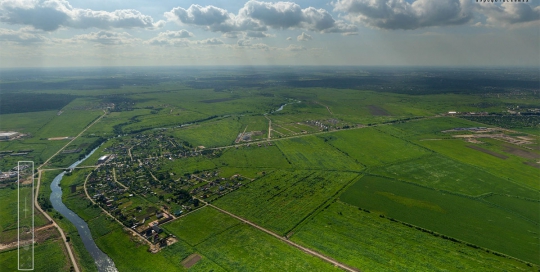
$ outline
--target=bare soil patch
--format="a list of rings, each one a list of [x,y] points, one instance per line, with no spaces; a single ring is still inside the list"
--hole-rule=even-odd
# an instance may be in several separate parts
[[[195,253],[194,253],[182,261],[182,266],[183,264],[184,268],[189,268],[195,264],[203,258],[199,255]]]
[[[485,149],[477,146],[471,145],[466,146],[469,148],[471,148],[496,157],[504,160],[508,158],[508,156],[503,155],[490,150]]]
[[[517,148],[512,146],[506,145],[504,151],[517,156],[528,159],[540,159],[540,154],[535,153]]]
[[[524,164],[540,169],[540,163],[528,162],[523,162]]]
[[[373,105],[369,105],[368,108],[371,114],[375,116],[390,116],[390,113],[384,109],[380,107]]]

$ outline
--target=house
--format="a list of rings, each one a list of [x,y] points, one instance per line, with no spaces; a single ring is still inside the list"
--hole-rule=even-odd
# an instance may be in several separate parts
[[[157,225],[155,225],[150,228],[156,233],[158,233],[158,234],[163,232],[163,230]]]

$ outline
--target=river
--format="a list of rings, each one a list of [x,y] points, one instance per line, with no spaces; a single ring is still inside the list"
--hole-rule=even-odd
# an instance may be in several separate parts
[[[104,253],[98,248],[93,239],[87,223],[75,213],[66,207],[62,201],[62,190],[59,184],[66,172],[63,172],[56,176],[50,186],[52,191],[50,198],[53,208],[70,221],[76,227],[86,249],[93,258],[97,267],[99,272],[114,272],[118,271],[113,261]],[[73,169],[78,165],[84,161],[98,149],[96,148],[89,153],[85,158],[74,163],[68,168]]]

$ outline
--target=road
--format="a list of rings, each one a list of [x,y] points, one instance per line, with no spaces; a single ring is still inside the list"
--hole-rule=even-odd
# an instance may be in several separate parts
[[[53,219],[45,212],[42,209],[39,205],[38,200],[40,183],[42,172],[44,170],[38,170],[38,179],[36,188],[36,192],[34,202],[37,209],[56,227],[59,232],[61,236],[67,251],[73,267],[76,272],[80,271],[73,253],[69,244],[63,231]]]
[[[38,172],[38,178],[34,202],[35,207],[56,227],[60,234],[64,242],[65,247],[70,259],[75,272],[79,272],[80,270],[77,263],[71,248],[62,229],[60,227],[47,213],[43,211],[39,204],[38,200],[40,184],[42,173],[43,170],[41,168],[46,165],[49,161],[57,155],[68,146],[85,132],[96,123],[102,119],[108,112],[104,111],[104,114],[97,119],[85,128],[75,137],[69,142],[61,148],[54,154],[50,157],[42,164],[37,168]]]

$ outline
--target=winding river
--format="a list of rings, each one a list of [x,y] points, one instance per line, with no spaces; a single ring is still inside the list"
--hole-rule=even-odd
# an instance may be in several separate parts
[[[113,261],[104,253],[98,248],[93,239],[90,231],[86,222],[75,213],[66,207],[62,200],[62,190],[60,186],[60,182],[66,172],[63,172],[56,176],[50,186],[52,191],[50,198],[53,207],[57,211],[71,222],[76,227],[86,249],[93,258],[97,267],[99,272],[114,272],[118,271]],[[98,149],[96,148],[89,153],[85,158],[74,163],[68,168],[73,169],[78,165],[84,161]]]

